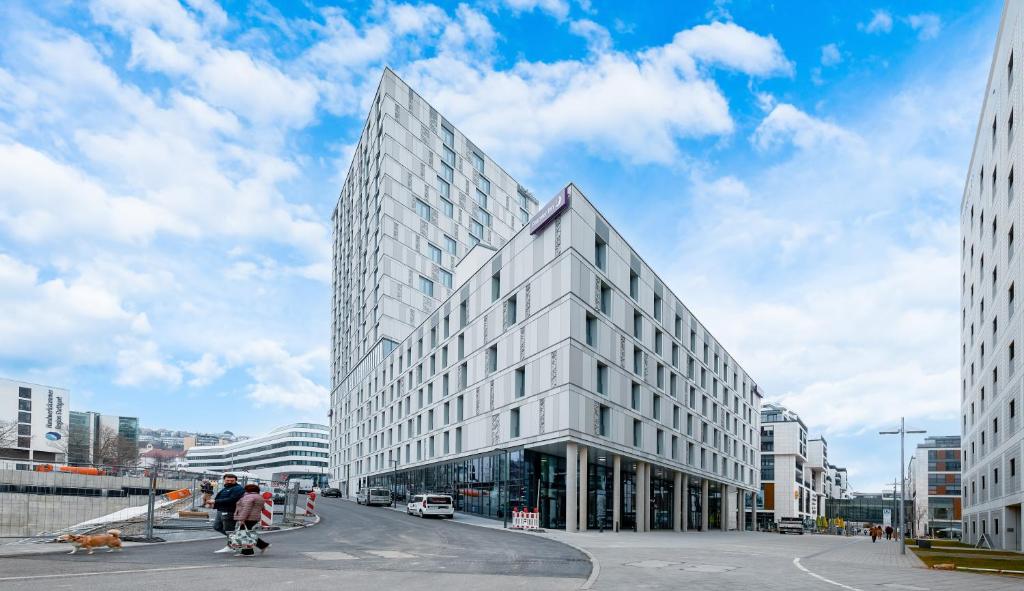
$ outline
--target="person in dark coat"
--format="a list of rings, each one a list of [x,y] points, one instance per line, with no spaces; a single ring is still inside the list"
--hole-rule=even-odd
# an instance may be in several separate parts
[[[890,541],[894,538],[892,536],[894,531],[891,526],[887,526],[886,525],[885,530],[886,539]]]
[[[214,498],[207,502],[207,506],[216,510],[216,516],[214,522],[213,529],[226,537],[230,535],[236,528],[234,516],[237,504],[244,494],[244,489],[237,481],[236,475],[229,473],[223,475],[224,486],[219,490]],[[232,550],[228,545],[221,549],[216,551],[218,553],[231,552]]]

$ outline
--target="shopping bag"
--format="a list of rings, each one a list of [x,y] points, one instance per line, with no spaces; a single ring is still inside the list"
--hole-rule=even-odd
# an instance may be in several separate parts
[[[232,549],[239,550],[252,549],[256,543],[258,537],[256,533],[241,523],[236,524],[236,530],[229,535],[228,544]]]

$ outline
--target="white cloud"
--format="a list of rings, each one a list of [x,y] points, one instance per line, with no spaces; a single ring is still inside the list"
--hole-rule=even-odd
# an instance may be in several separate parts
[[[570,10],[569,3],[565,0],[501,0],[502,3],[514,12],[529,12],[535,10],[540,10],[560,20],[564,20],[568,15]]]
[[[911,28],[918,32],[919,39],[926,40],[936,38],[940,33],[942,26],[941,18],[937,15],[933,13],[923,13],[908,16],[907,21]]]
[[[881,9],[875,9],[872,14],[872,19],[865,25],[859,22],[858,28],[870,34],[879,34],[891,32],[893,23],[892,15],[888,11]]]
[[[154,341],[147,340],[140,342],[130,341],[122,344],[122,348],[117,353],[116,362],[118,371],[114,381],[117,385],[128,386],[143,386],[154,383],[166,383],[172,386],[176,386],[181,383],[182,373],[180,369],[168,361],[166,356],[161,353],[158,346]]]
[[[734,128],[727,101],[710,74],[716,68],[733,70],[752,76],[788,75],[792,68],[775,39],[760,36],[732,24],[714,23],[679,32],[671,43],[634,54],[610,50],[594,53],[587,60],[544,63],[519,61],[510,71],[495,71],[488,65],[454,56],[417,60],[401,69],[403,76],[498,160],[511,170],[526,169],[546,151],[567,145],[578,145],[605,158],[616,158],[639,163],[672,163],[681,158],[677,143],[680,139],[730,134]]]
[[[610,50],[612,43],[611,36],[608,30],[599,24],[589,19],[579,19],[571,22],[569,28],[570,32],[585,39],[590,50],[596,52],[604,52]]]
[[[201,387],[212,383],[222,376],[226,373],[226,368],[220,364],[216,356],[210,353],[204,353],[199,359],[191,363],[185,364],[186,371],[194,377],[188,381],[188,385],[195,387]]]
[[[750,139],[760,149],[765,150],[788,142],[801,149],[810,149],[818,147],[834,147],[838,144],[845,144],[849,147],[860,147],[864,142],[854,134],[834,124],[812,117],[790,104],[783,103],[775,106],[759,125]]]
[[[276,342],[264,339],[248,343],[227,355],[229,362],[235,365],[245,365],[254,382],[248,389],[247,395],[258,406],[286,406],[304,410],[326,409],[329,398],[328,390],[305,376],[317,369],[322,369],[329,357],[326,347],[317,347],[301,355],[292,355]]]
[[[0,357],[10,359],[29,359],[38,364],[90,364],[100,362],[114,347],[111,338],[119,334],[145,334],[150,330],[146,314],[131,310],[117,293],[112,292],[104,283],[88,277],[43,279],[39,268],[0,252],[0,281],[5,287],[0,293],[0,308],[6,312],[0,315]]]
[[[759,77],[792,74],[792,64],[786,59],[781,47],[773,36],[761,36],[733,23],[714,22],[708,25],[700,25],[676,34],[671,45],[665,51],[679,67],[688,67],[691,59],[707,64],[733,70]]]
[[[821,56],[820,60],[822,65],[828,67],[839,64],[843,59],[837,44],[831,43],[821,47]]]

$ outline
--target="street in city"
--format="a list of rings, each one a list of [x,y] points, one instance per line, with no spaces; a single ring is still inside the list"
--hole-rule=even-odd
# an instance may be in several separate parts
[[[963,589],[1009,590],[1022,588],[1019,579],[923,569],[912,555],[900,556],[895,542],[872,544],[868,538],[815,535],[793,536],[755,532],[649,532],[528,533],[503,531],[501,522],[459,514],[454,521],[416,518],[388,508],[369,508],[341,499],[323,499],[317,507],[322,521],[316,526],[265,536],[273,545],[266,555],[246,559],[212,553],[222,545],[219,540],[133,546],[120,553],[50,554],[4,558],[0,563],[0,585],[4,589],[28,590],[41,589],[166,589],[232,587],[254,582],[267,589],[298,585],[305,589],[380,589],[506,589],[563,590],[589,588],[597,590],[640,589],[846,589],[850,591],[874,589],[956,590]]]

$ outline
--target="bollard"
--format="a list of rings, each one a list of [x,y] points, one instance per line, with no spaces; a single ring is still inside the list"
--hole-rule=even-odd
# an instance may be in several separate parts
[[[273,519],[273,510],[274,502],[272,493],[268,491],[263,493],[264,504],[261,513],[260,525],[261,529],[269,529],[272,527]]]

